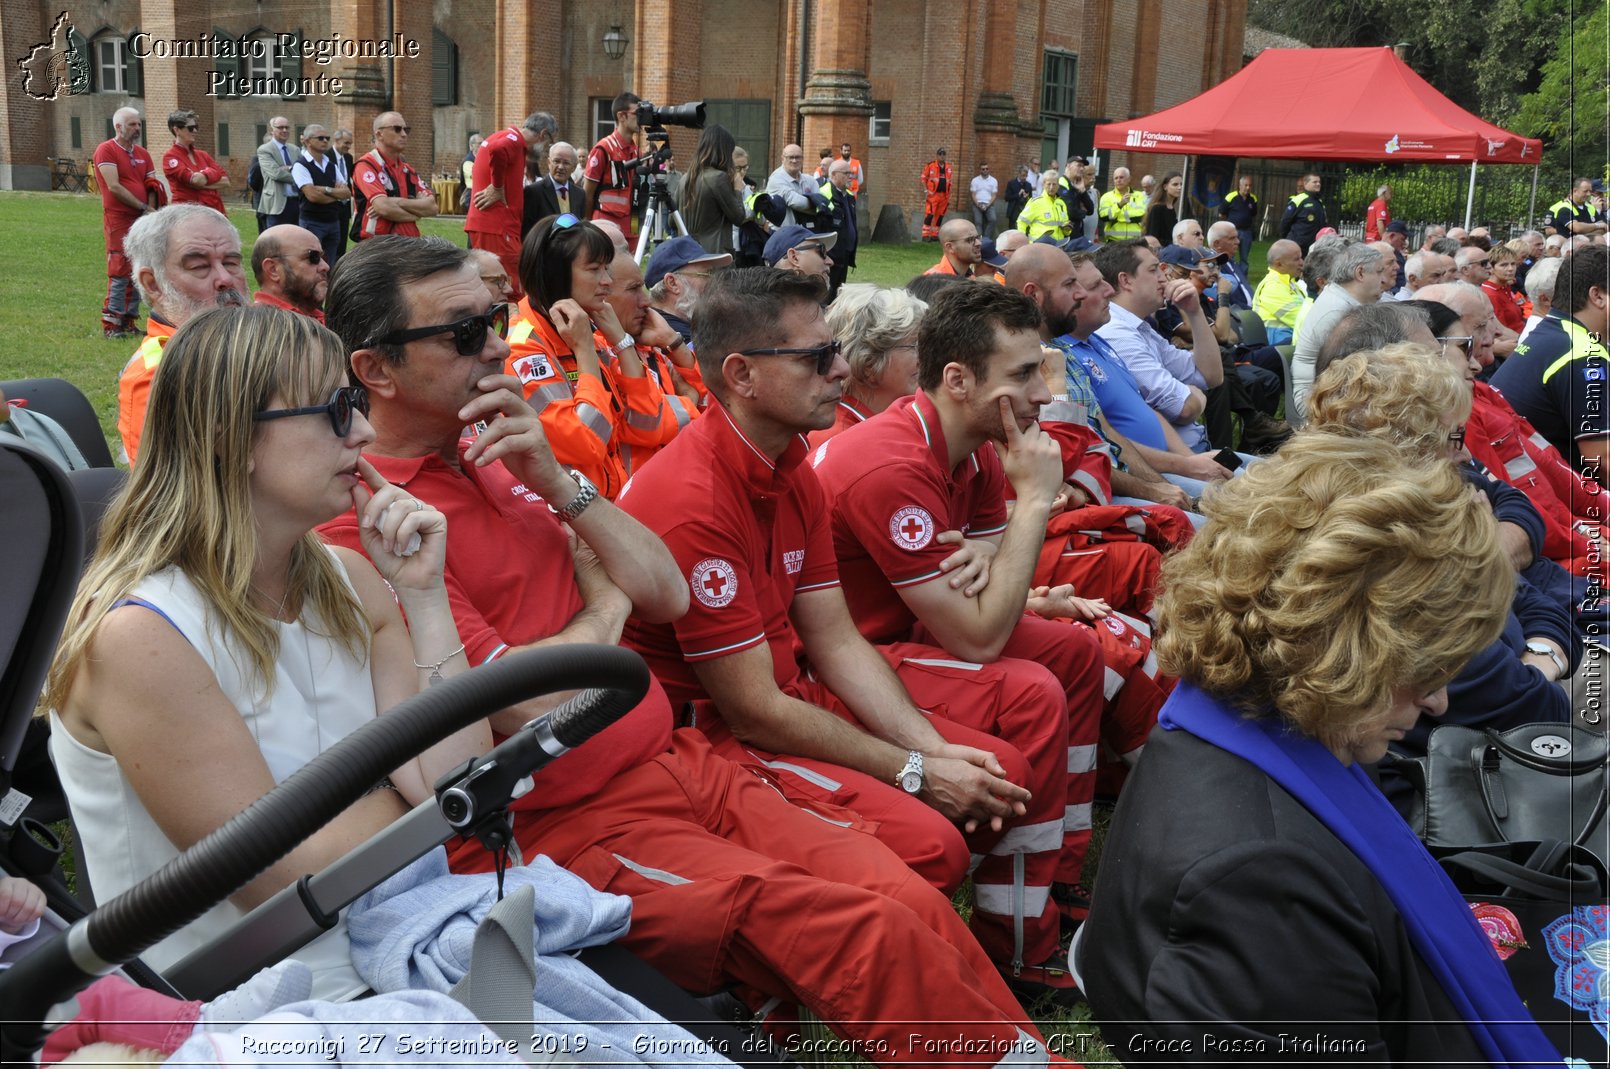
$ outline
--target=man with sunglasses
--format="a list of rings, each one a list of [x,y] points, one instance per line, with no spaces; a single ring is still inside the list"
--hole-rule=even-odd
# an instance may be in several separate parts
[[[633,898],[632,926],[622,942],[687,988],[706,991],[734,985],[749,1007],[805,1004],[847,1038],[864,1041],[872,1061],[889,1066],[917,1041],[955,1036],[956,1024],[925,1024],[939,1005],[986,1049],[1006,1051],[1014,1041],[1045,1056],[1041,1042],[946,899],[914,878],[896,856],[852,825],[853,815],[822,805],[805,812],[785,800],[751,761],[728,762],[695,727],[673,731],[673,707],[655,682],[644,701],[601,735],[552,764],[513,806],[515,837],[530,855],[541,851],[599,889]],[[370,391],[376,440],[367,457],[387,476],[448,516],[447,588],[471,664],[496,659],[512,648],[573,642],[616,643],[629,613],[657,624],[680,616],[690,595],[667,548],[637,521],[582,486],[554,460],[540,424],[514,379],[498,374],[510,349],[487,323],[488,297],[464,250],[431,237],[417,241],[377,240],[352,250],[336,272],[330,302],[331,325],[353,349],[353,373]],[[491,725],[499,734],[516,730],[558,702],[551,695],[494,714]],[[455,847],[450,860],[459,871],[489,871],[494,857],[472,839]],[[335,542],[358,546],[356,519],[350,513],[321,530]],[[481,420],[487,424],[477,439],[460,439],[461,428]],[[687,511],[690,502],[680,483],[675,498]]]
[[[303,149],[292,168],[293,181],[298,187],[302,202],[299,224],[315,235],[322,249],[327,265],[333,265],[339,254],[343,203],[351,199],[350,176],[338,154],[331,150],[331,138],[327,129],[320,124],[310,124],[304,128],[302,138]]]
[[[197,146],[198,117],[195,111],[183,110],[170,113],[167,125],[175,142],[163,156],[163,172],[167,179],[173,203],[199,203],[223,213],[225,209],[220,191],[230,185],[229,175],[207,152]]]
[[[1042,838],[1061,843],[1068,758],[1067,705],[1061,686],[1048,671],[1033,665],[961,663],[937,645],[912,643],[875,647],[858,633],[841,589],[827,493],[807,462],[806,432],[832,425],[848,370],[820,307],[820,282],[792,272],[738,269],[713,277],[705,288],[696,335],[698,360],[711,399],[705,413],[633,478],[619,504],[666,541],[693,595],[687,614],[671,624],[633,616],[624,638],[645,656],[675,704],[687,707],[718,753],[769,768],[768,778],[789,798],[835,819],[875,825],[874,834],[944,894],[955,891],[974,857],[994,851],[981,878],[998,894],[975,918],[974,928],[997,963],[1037,964],[1056,947],[1056,923],[1036,930],[1027,948],[1013,934],[1013,868]],[[927,546],[938,532],[929,513],[894,507],[884,537]],[[1025,464],[1060,482],[1060,453],[1031,427]],[[1018,887],[1036,900],[1024,909],[1035,919],[1045,915],[1047,877]],[[1039,369],[1038,336],[1031,333],[1032,367]],[[993,523],[1006,523],[998,502]]]
[[[315,233],[303,225],[282,224],[264,231],[253,245],[251,264],[257,287],[253,302],[287,310],[325,322],[324,306],[331,264]]]
[[[373,125],[375,147],[356,162],[353,180],[361,208],[357,231],[352,237],[362,239],[389,234],[412,237],[419,237],[418,219],[437,216],[439,208],[433,192],[421,182],[416,172],[402,159],[410,128],[401,114],[393,111],[379,114]]]
[[[764,253],[765,263],[774,268],[820,278],[826,286],[829,282],[833,261],[829,253],[836,243],[838,235],[832,232],[818,233],[798,224],[788,224],[777,229],[766,242]]]

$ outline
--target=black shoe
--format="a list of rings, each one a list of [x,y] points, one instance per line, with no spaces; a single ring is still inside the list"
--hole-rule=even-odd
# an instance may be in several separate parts
[[[1090,908],[1090,889],[1082,883],[1053,883],[1050,892],[1053,903],[1062,919],[1064,929],[1070,932],[1087,919]]]
[[[1023,966],[1015,971],[1009,964],[999,966],[1008,986],[1024,1008],[1031,1011],[1047,1005],[1066,1010],[1085,1004],[1086,1000],[1069,969],[1066,949],[1058,949],[1049,959],[1034,966]]]
[[[1295,433],[1289,424],[1282,420],[1277,420],[1258,412],[1249,417],[1244,417],[1241,444],[1241,451],[1263,455],[1277,450]]]

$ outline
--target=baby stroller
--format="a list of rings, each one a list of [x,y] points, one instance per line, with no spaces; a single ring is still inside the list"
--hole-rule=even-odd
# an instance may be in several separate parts
[[[87,915],[48,872],[53,860],[49,831],[35,822],[11,835],[14,848],[0,861],[45,885],[51,904],[48,927],[0,977],[0,1062],[30,1064],[41,1045],[47,1012],[101,976],[119,970],[133,981],[182,998],[209,999],[288,955],[335,923],[339,911],[372,887],[455,835],[475,835],[494,850],[510,842],[506,808],[522,781],[638,704],[648,684],[647,669],[635,654],[615,647],[553,647],[510,656],[416,695],[342,740],[156,874]],[[0,797],[4,797],[81,569],[85,526],[67,476],[40,453],[22,443],[0,438],[0,537],[7,541],[14,567],[0,581]],[[225,899],[349,805],[400,763],[454,731],[507,705],[559,689],[583,692],[484,755],[441,777],[434,797],[322,873],[305,877],[246,916],[234,929],[159,976],[137,963],[138,955]],[[768,1052],[634,956],[616,946],[590,948],[581,960],[615,986],[729,1055],[747,1055],[749,1065],[776,1065]]]

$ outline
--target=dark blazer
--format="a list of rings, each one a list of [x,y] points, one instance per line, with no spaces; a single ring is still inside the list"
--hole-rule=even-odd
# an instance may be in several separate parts
[[[551,178],[544,177],[525,185],[523,206],[522,237],[539,221],[547,216],[559,214],[557,195]],[[573,173],[569,186],[568,194],[571,213],[582,219],[588,219],[588,203],[585,191]]]
[[[1080,935],[1079,962],[1100,1033],[1120,1058],[1151,1066],[1214,1063],[1280,1062],[1481,1064],[1483,1058],[1472,1035],[1411,943],[1400,915],[1380,883],[1356,856],[1297,801],[1252,764],[1185,733],[1157,728],[1122,792],[1103,851],[1090,916]],[[1281,1033],[1330,1046],[1281,1046]]]

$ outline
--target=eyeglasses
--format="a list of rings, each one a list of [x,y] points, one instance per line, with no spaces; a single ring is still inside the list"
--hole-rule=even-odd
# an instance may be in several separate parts
[[[354,410],[367,416],[370,410],[370,402],[367,388],[360,386],[347,386],[336,389],[327,403],[322,405],[263,411],[256,413],[252,419],[257,422],[289,417],[323,413],[328,415],[332,430],[338,438],[346,438],[351,430]]]
[[[1448,433],[1447,440],[1450,445],[1457,449],[1463,449],[1465,444],[1466,436],[1466,428],[1462,426]]]
[[[509,276],[504,273],[499,275],[481,275],[480,277],[483,283],[499,287],[505,287],[509,285]]]
[[[400,345],[411,341],[451,333],[455,348],[460,355],[475,356],[483,351],[489,330],[495,331],[499,338],[507,338],[509,313],[507,304],[500,304],[488,312],[467,317],[457,322],[402,330],[371,341],[366,347],[382,345]]]
[[[193,132],[198,130],[199,128],[198,124],[190,124],[188,125],[184,125],[182,129]]]
[[[747,356],[795,356],[812,358],[815,362],[815,373],[819,376],[827,376],[841,350],[840,342],[834,340],[817,347],[809,348],[765,348],[739,351],[738,355]]]
[[[1473,336],[1439,336],[1435,338],[1440,343],[1442,355],[1446,355],[1448,347],[1452,345],[1462,352],[1468,351],[1468,347],[1474,342]]]
[[[331,140],[330,135],[315,135],[309,139],[315,141],[327,141]]]
[[[317,249],[310,249],[294,254],[279,255],[273,258],[286,262],[304,262],[310,265],[317,265],[324,261],[324,255],[322,251]]]
[[[826,256],[826,249],[820,242],[805,242],[795,247],[802,252],[813,252],[824,257]]]
[[[408,134],[410,131],[410,126],[405,125],[389,125],[381,128],[401,134]]]

